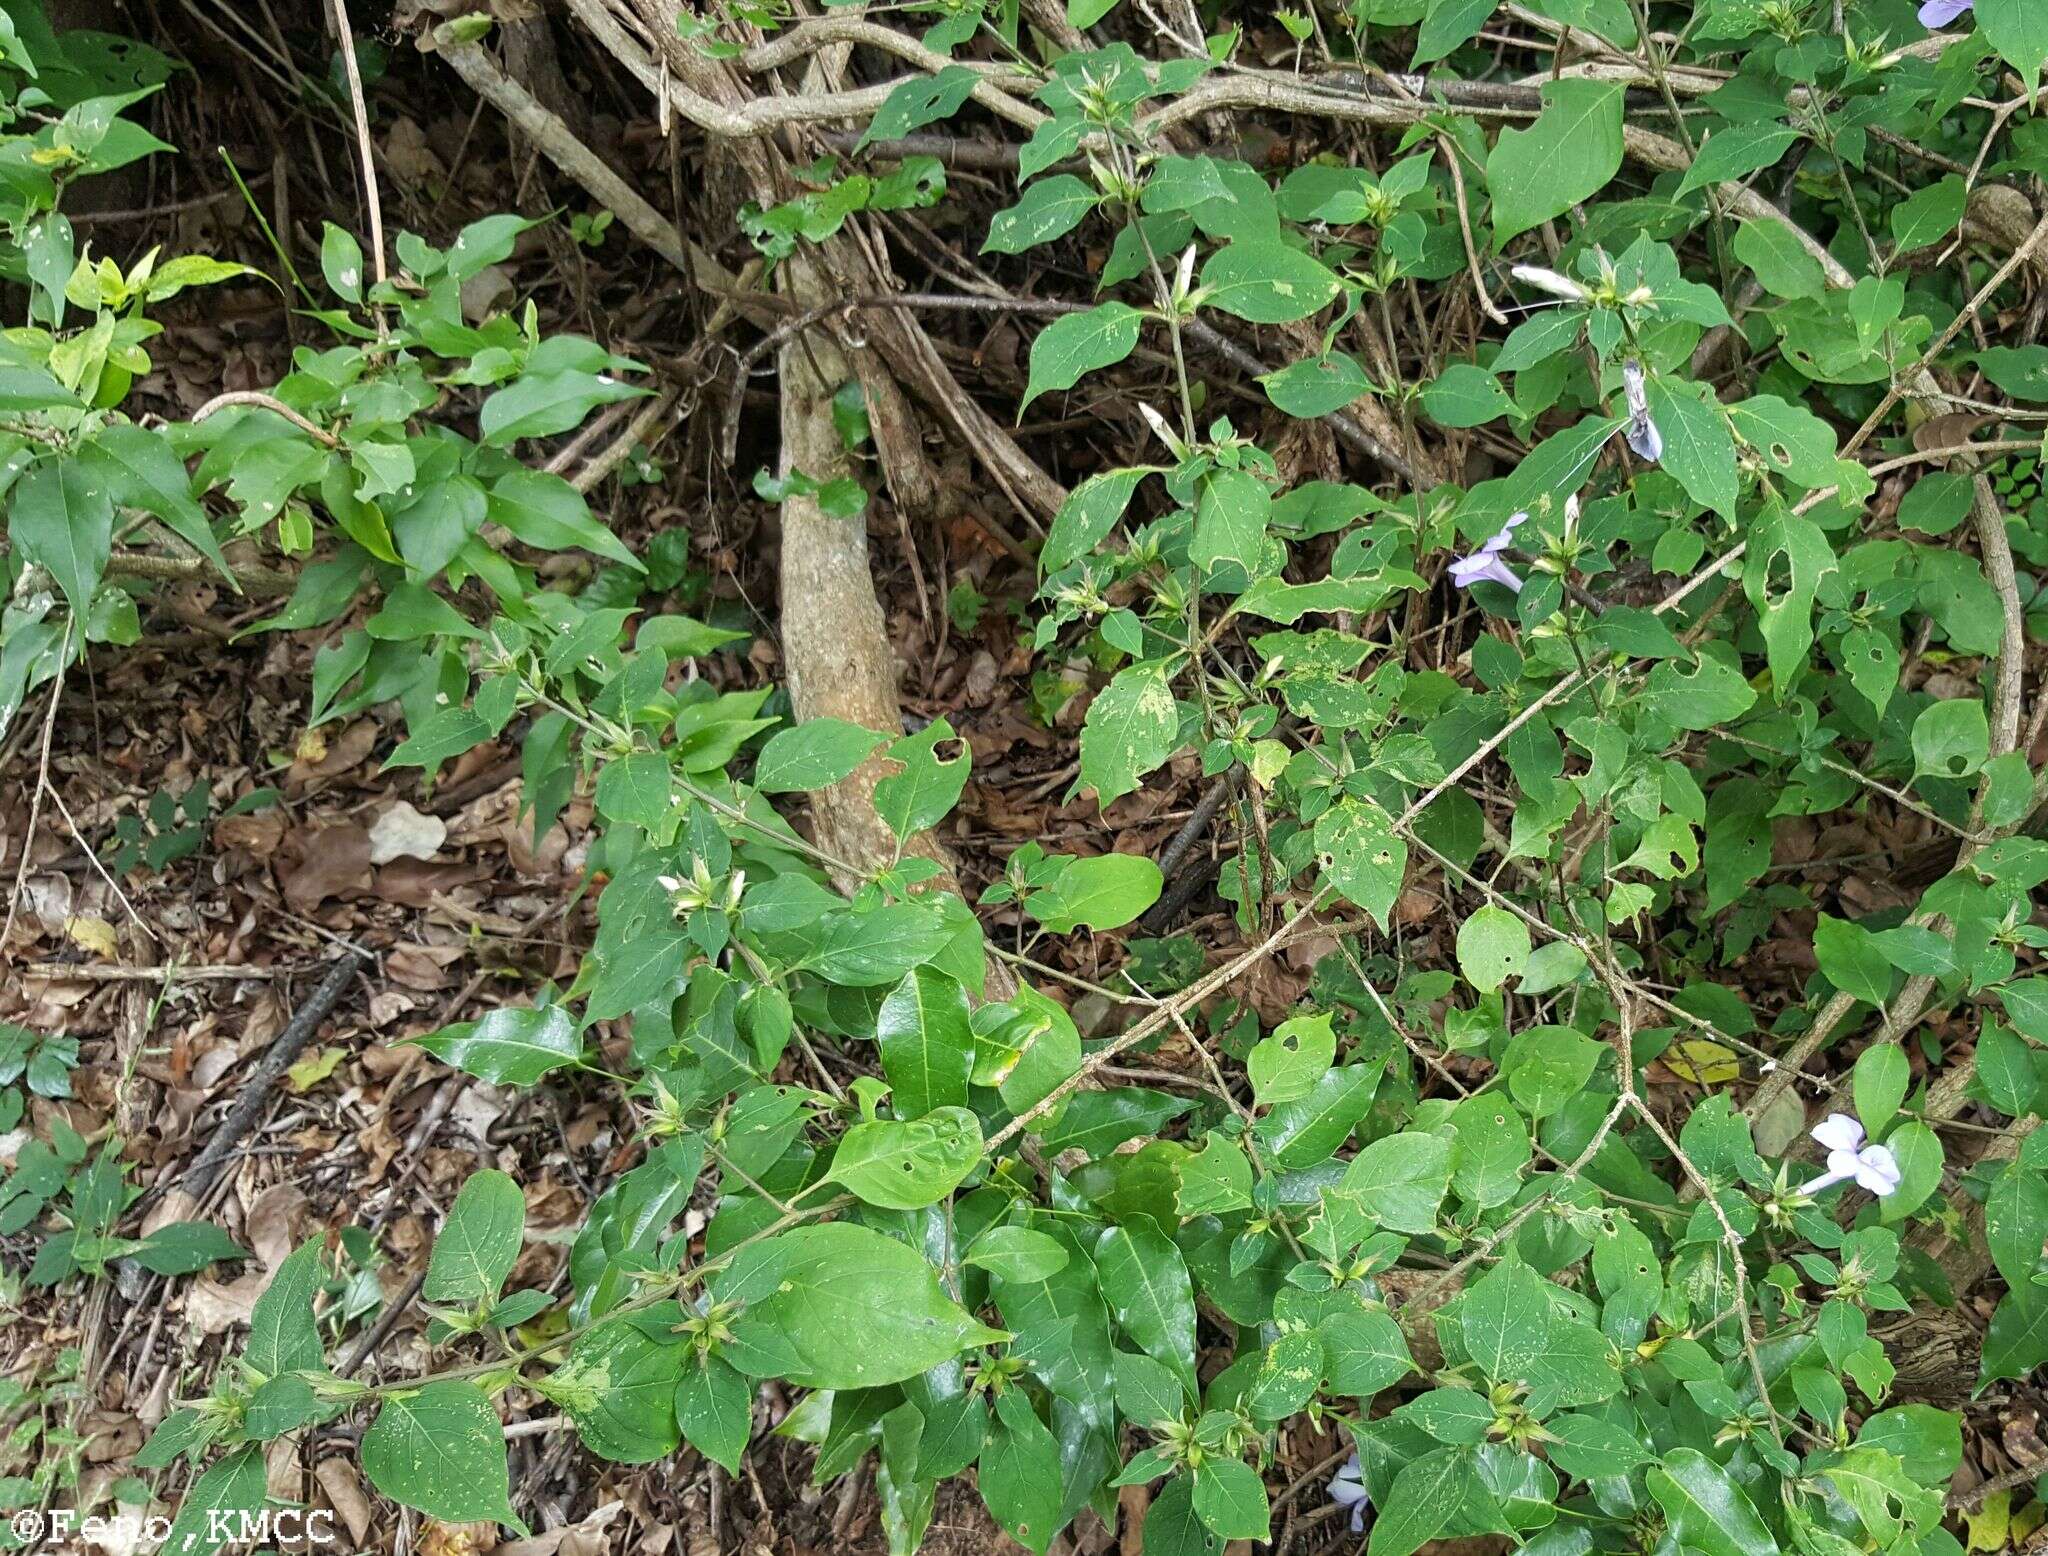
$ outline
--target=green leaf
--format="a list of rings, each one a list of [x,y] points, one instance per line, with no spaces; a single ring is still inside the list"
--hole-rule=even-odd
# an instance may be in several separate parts
[[[1072,174],[1061,174],[1029,184],[1017,204],[994,215],[982,252],[1015,254],[1066,235],[1103,199],[1099,191]]]
[[[1221,1539],[1267,1540],[1270,1536],[1270,1506],[1263,1482],[1255,1470],[1238,1459],[1210,1456],[1194,1470],[1193,1504],[1197,1516],[1210,1533]]]
[[[501,525],[517,539],[540,550],[554,551],[577,548],[620,562],[638,572],[647,570],[637,555],[594,515],[582,493],[566,480],[548,471],[517,469],[497,478],[487,490],[487,521]]]
[[[2039,76],[2044,60],[2048,60],[2048,13],[2030,0],[1978,0],[1975,10],[1976,21],[1983,35],[2006,61],[2013,66],[2030,89]]]
[[[1425,1235],[1436,1230],[1437,1212],[1449,1184],[1452,1152],[1450,1143],[1435,1135],[1409,1131],[1373,1140],[1352,1159],[1341,1182],[1342,1191],[1357,1198],[1365,1213],[1386,1230]]]
[[[1203,303],[1251,323],[1282,324],[1306,319],[1332,303],[1343,288],[1335,274],[1311,256],[1274,238],[1253,238],[1234,242],[1215,252],[1203,266],[1200,279]]]
[[[294,1250],[281,1264],[251,1310],[249,1339],[243,1357],[249,1367],[266,1379],[291,1372],[322,1370],[324,1359],[320,1335],[313,1316],[313,1301],[325,1282],[322,1241],[315,1239]]]
[[[1062,1457],[1059,1442],[1039,1419],[1025,1391],[1011,1387],[996,1398],[996,1418],[980,1457],[978,1485],[990,1512],[1010,1538],[1039,1556],[1043,1556],[1060,1528],[1062,1507]]]
[[[422,1290],[427,1301],[471,1306],[496,1299],[523,1246],[525,1204],[518,1184],[502,1171],[488,1169],[474,1173],[464,1182],[436,1239]]]
[[[351,304],[362,304],[365,275],[364,254],[359,242],[353,235],[331,222],[324,222],[320,256],[322,273],[330,290]]]
[[[1979,1032],[1976,1049],[1975,1079],[1982,1096],[2003,1113],[2017,1119],[2037,1112],[2042,1090],[2042,1075],[2029,1045],[1997,1021],[1986,1021]]]
[[[531,1086],[551,1071],[579,1061],[583,1049],[572,1017],[560,1006],[540,1007],[502,1007],[471,1023],[456,1024],[412,1040],[448,1064],[495,1085]]]
[[[1163,662],[1126,666],[1090,703],[1080,737],[1080,785],[1095,788],[1099,806],[1106,809],[1114,800],[1137,789],[1139,779],[1163,763],[1178,745],[1179,709],[1168,683]]]
[[[1468,982],[1481,993],[1491,993],[1525,968],[1531,952],[1530,931],[1520,918],[1505,909],[1489,904],[1473,912],[1459,928],[1457,938],[1457,955],[1460,968]]]
[[[1497,0],[1431,0],[1419,32],[1412,63],[1417,66],[1441,59],[1473,38],[1496,8]]]
[[[1494,245],[1497,252],[1513,237],[1558,215],[1602,190],[1620,168],[1623,152],[1623,85],[1580,79],[1545,80],[1541,89],[1545,107],[1530,129],[1504,128],[1487,164],[1487,183],[1493,199]]]
[[[188,1221],[166,1224],[144,1238],[132,1255],[144,1268],[161,1275],[181,1275],[193,1273],[216,1261],[248,1257],[247,1253],[220,1228],[209,1222]]]
[[[971,770],[971,746],[959,737],[948,719],[941,716],[919,731],[894,740],[883,753],[902,767],[877,780],[874,791],[875,810],[901,841],[943,820],[957,802]],[[960,753],[950,758],[940,757],[937,746],[946,741],[958,741]]]
[[[1863,926],[1822,913],[1818,916],[1814,938],[1814,947],[1820,970],[1837,989],[1869,1004],[1881,1007],[1889,997],[1894,974],[1890,962]]]
[[[110,556],[114,507],[107,488],[80,461],[59,455],[38,461],[16,485],[8,518],[8,537],[24,560],[44,566],[63,591],[75,620],[84,621]]]
[[[1138,486],[1151,470],[1150,466],[1108,471],[1088,478],[1075,487],[1059,509],[1040,553],[1040,566],[1045,573],[1057,572],[1094,551],[1122,517]]]
[[[1900,1183],[1893,1193],[1879,1201],[1881,1219],[1887,1224],[1901,1220],[1924,1204],[1940,1185],[1944,1161],[1944,1153],[1939,1138],[1928,1125],[1916,1119],[1910,1120],[1893,1130],[1885,1143],[1891,1149],[1900,1171]]]
[[[1384,930],[1391,926],[1390,913],[1404,882],[1408,853],[1406,843],[1394,833],[1392,819],[1374,801],[1346,799],[1324,813],[1316,822],[1313,839],[1327,879],[1347,899],[1368,911]]]
[[[914,1120],[875,1120],[853,1125],[841,1138],[826,1177],[847,1187],[866,1203],[891,1209],[914,1210],[935,1203],[949,1194],[979,1162],[984,1142],[978,1117],[966,1107],[942,1107]]]
[[[486,1521],[523,1529],[510,1506],[506,1452],[501,1423],[489,1400],[472,1383],[452,1381],[431,1382],[418,1389],[389,1395],[361,1442],[360,1454],[363,1471],[380,1493],[447,1523]]]
[[[1855,1109],[1870,1138],[1880,1138],[1897,1111],[1910,1085],[1910,1065],[1902,1048],[1895,1042],[1876,1041],[1858,1056],[1853,1067],[1852,1080]]]
[[[1007,1224],[992,1226],[976,1238],[962,1257],[962,1263],[987,1270],[1005,1282],[1032,1283],[1044,1281],[1067,1266],[1070,1257],[1064,1244],[1046,1234]]]
[[[1746,1494],[1729,1477],[1726,1471],[1696,1449],[1681,1446],[1668,1452],[1661,1463],[1647,1470],[1647,1487],[1669,1521],[1671,1535],[1682,1547],[1712,1556],[1777,1556],[1779,1546]]]
[[[1435,380],[1421,391],[1422,404],[1429,416],[1443,427],[1472,428],[1514,413],[1514,404],[1494,374],[1472,364],[1462,363],[1450,366]]]
[[[437,709],[417,725],[410,728],[408,737],[385,761],[384,768],[415,766],[431,768],[466,752],[493,736],[494,731],[481,715],[468,706],[451,705]]]
[[[1180,1252],[1151,1222],[1142,1220],[1105,1229],[1092,1250],[1102,1295],[1123,1331],[1149,1355],[1174,1368],[1191,1392],[1195,1386],[1195,1305],[1192,1284]]]
[[[1280,1024],[1272,1034],[1254,1045],[1247,1058],[1247,1069],[1257,1103],[1263,1107],[1296,1100],[1307,1095],[1334,1059],[1336,1041],[1331,1018],[1327,1013],[1293,1018]]]
[[[1759,283],[1771,294],[1786,299],[1819,299],[1827,290],[1826,275],[1819,261],[1807,251],[1784,222],[1766,219],[1743,221],[1735,232],[1733,247],[1736,257],[1754,273]]]
[[[1801,135],[1796,129],[1770,121],[1734,124],[1715,131],[1700,144],[1697,155],[1681,181],[1677,193],[1681,197],[1697,189],[1724,182],[1738,181],[1779,161]]]
[[[842,1222],[786,1231],[770,1241],[786,1260],[782,1283],[772,1296],[751,1305],[735,1324],[727,1359],[753,1377],[781,1377],[801,1387],[840,1389],[878,1387],[924,1373],[969,1347],[1006,1338],[983,1325],[947,1298],[931,1265],[907,1246],[870,1229]]]
[[[1967,185],[1960,175],[1950,174],[1935,183],[1915,190],[1906,198],[1891,207],[1888,218],[1891,231],[1901,253],[1925,247],[1945,237],[1961,224],[1967,202]]]
[[[1114,854],[1074,859],[1043,889],[1030,891],[1023,901],[1026,912],[1053,934],[1070,934],[1083,927],[1099,932],[1116,929],[1136,919],[1158,900],[1163,886],[1162,874],[1154,861],[1137,855]]]
[[[1984,704],[1970,697],[1933,702],[1925,708],[1914,722],[1911,735],[1916,777],[1929,775],[1951,780],[1968,777],[1981,770],[1989,756],[1989,729]]]
[[[183,1497],[176,1517],[158,1550],[170,1556],[211,1556],[228,1538],[220,1529],[239,1529],[242,1514],[256,1515],[267,1502],[267,1475],[261,1446],[250,1444],[221,1459],[200,1475]]]
[[[1167,1481],[1153,1498],[1142,1525],[1144,1549],[1148,1556],[1219,1556],[1226,1546],[1224,1540],[1209,1531],[1196,1512],[1193,1499],[1194,1477],[1190,1474],[1180,1474]]]
[[[886,997],[877,1011],[876,1032],[883,1068],[892,1089],[892,1103],[899,1118],[915,1119],[938,1110],[966,1107],[975,1049],[966,993],[960,982],[930,966],[914,967]]]
[[[705,1355],[696,1366],[686,1365],[675,1395],[675,1411],[682,1437],[701,1453],[734,1474],[740,1473],[740,1462],[752,1435],[752,1411],[755,1389],[745,1377],[719,1357]]]
[[[830,786],[851,774],[889,736],[834,717],[817,717],[775,733],[766,742],[756,760],[752,787],[764,794],[811,792]]]
[[[894,139],[952,115],[962,107],[972,93],[979,77],[973,69],[952,63],[929,76],[914,73],[893,90],[876,113],[855,148],[857,152],[876,140]]]
[[[2008,1165],[1993,1184],[1985,1203],[1985,1237],[1996,1267],[2009,1286],[2016,1289],[2030,1284],[2041,1260],[2044,1241],[2048,1238],[2048,1142],[2039,1133],[2028,1136],[2017,1159]]]
[[[1471,1448],[1444,1447],[1411,1460],[1396,1475],[1382,1507],[1378,1508],[1367,1547],[1367,1556],[1407,1556],[1444,1532],[1457,1519],[1467,1518],[1476,1511],[1494,1527],[1500,1523],[1497,1505],[1477,1475]]]
[[[1072,388],[1086,374],[1124,360],[1136,347],[1142,315],[1127,304],[1110,300],[1087,312],[1059,317],[1035,337],[1030,348],[1028,382],[1019,415],[1042,393]]]
[[[597,406],[648,395],[646,388],[622,382],[608,374],[572,369],[549,373],[527,372],[485,399],[477,421],[484,445],[503,448],[518,440],[550,436],[576,427]]]
[[[191,495],[191,481],[184,466],[162,433],[135,424],[108,424],[80,450],[80,458],[117,506],[140,508],[158,518],[212,562],[223,580],[239,594],[241,589],[219,545],[205,511]]]
[[[1273,405],[1296,419],[1317,419],[1341,410],[1375,389],[1356,358],[1340,351],[1307,358],[1258,379]]]
[[[1653,375],[1646,386],[1650,414],[1663,438],[1662,464],[1680,483],[1694,501],[1731,520],[1736,516],[1737,482],[1734,441],[1726,414],[1703,386],[1677,382]]]

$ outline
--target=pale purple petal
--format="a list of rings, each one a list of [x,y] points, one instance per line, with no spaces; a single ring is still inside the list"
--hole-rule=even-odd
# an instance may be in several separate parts
[[[1848,1114],[1832,1113],[1811,1131],[1811,1137],[1819,1144],[1830,1151],[1845,1151],[1853,1153],[1861,1149],[1865,1141],[1865,1131],[1858,1120]]]
[[[1449,571],[1453,582],[1462,588],[1468,589],[1480,581],[1494,582],[1519,594],[1523,586],[1522,580],[1492,553],[1483,551],[1453,563]]]
[[[1625,400],[1630,419],[1625,439],[1639,457],[1652,464],[1660,463],[1663,447],[1661,435],[1650,415],[1647,401],[1645,375],[1640,362],[1634,358],[1627,358],[1621,363]]]
[[[1871,1145],[1859,1154],[1854,1177],[1859,1186],[1879,1197],[1886,1197],[1896,1191],[1902,1179],[1902,1172],[1889,1148],[1883,1145]]]
[[[1365,1511],[1370,1505],[1368,1492],[1362,1480],[1362,1466],[1356,1453],[1340,1468],[1326,1487],[1331,1501],[1350,1510],[1350,1528],[1353,1533],[1363,1533]]]
[[[1974,0],[1925,0],[1918,13],[1919,23],[1930,29],[1938,29],[1952,24],[1973,9]]]

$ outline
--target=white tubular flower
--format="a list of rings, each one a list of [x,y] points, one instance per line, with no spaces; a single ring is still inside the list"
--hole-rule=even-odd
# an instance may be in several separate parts
[[[1630,419],[1626,431],[1626,440],[1631,448],[1639,457],[1652,464],[1660,463],[1663,447],[1661,435],[1650,415],[1647,402],[1644,371],[1639,360],[1632,357],[1622,361],[1622,376],[1626,403]]]
[[[1858,1121],[1849,1115],[1831,1114],[1810,1132],[1813,1139],[1827,1149],[1827,1172],[1800,1187],[1799,1194],[1809,1197],[1842,1182],[1851,1180],[1877,1197],[1887,1197],[1898,1189],[1902,1174],[1892,1150],[1881,1144],[1865,1145],[1866,1133]]]
[[[1560,273],[1541,267],[1526,265],[1515,265],[1510,268],[1510,275],[1517,280],[1564,300],[1575,302],[1585,302],[1589,295],[1585,287]]]
[[[1358,1456],[1355,1452],[1346,1464],[1340,1467],[1327,1486],[1328,1495],[1333,1502],[1350,1510],[1350,1531],[1355,1534],[1363,1532],[1365,1512],[1370,1505],[1368,1492],[1362,1480],[1362,1467]]]

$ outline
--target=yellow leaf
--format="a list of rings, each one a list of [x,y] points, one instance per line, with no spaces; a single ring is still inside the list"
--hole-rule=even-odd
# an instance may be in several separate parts
[[[287,1072],[288,1085],[296,1093],[304,1093],[330,1076],[345,1056],[345,1050],[338,1047],[326,1047],[290,1066]]]
[[[2003,1550],[2008,1542],[2010,1531],[2010,1491],[2000,1490],[1989,1495],[1976,1511],[1965,1515],[1968,1552],[1990,1552]]]
[[[105,920],[93,915],[75,915],[65,919],[65,934],[83,950],[110,961],[118,959],[118,944],[115,929]]]
[[[1725,1046],[1705,1040],[1685,1040],[1673,1044],[1664,1056],[1665,1066],[1681,1079],[1708,1086],[1730,1082],[1739,1077],[1740,1069],[1736,1054]]]

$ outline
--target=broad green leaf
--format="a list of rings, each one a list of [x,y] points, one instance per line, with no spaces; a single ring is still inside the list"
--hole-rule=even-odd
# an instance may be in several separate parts
[[[1348,1166],[1341,1183],[1342,1191],[1357,1198],[1367,1215],[1387,1230],[1425,1235],[1436,1229],[1437,1212],[1450,1181],[1452,1147],[1437,1135],[1408,1131],[1378,1139],[1363,1148]]]
[[[993,216],[982,252],[1014,254],[1061,237],[1073,230],[1102,199],[1100,191],[1071,174],[1060,174],[1031,183],[1015,205]]]
[[[1624,90],[1621,84],[1579,79],[1556,79],[1543,82],[1544,109],[1530,129],[1503,128],[1487,164],[1487,184],[1493,199],[1494,245],[1498,252],[1511,239],[1598,193],[1618,172],[1623,154],[1622,114]]]
[[[1194,1469],[1193,1502],[1196,1515],[1213,1536],[1225,1540],[1267,1540],[1270,1535],[1270,1506],[1263,1482],[1254,1468],[1234,1458],[1211,1456]]]
[[[1066,1247],[1056,1239],[1024,1227],[1004,1224],[991,1227],[974,1240],[962,1257],[963,1263],[987,1270],[1001,1280],[1026,1283],[1044,1281],[1066,1267],[1070,1259]]]
[[[2048,13],[2030,0],[1977,0],[1974,17],[1985,38],[2017,72],[2030,89],[2040,75],[2044,61],[2048,61]]]
[[[840,1389],[876,1387],[914,1377],[956,1356],[962,1349],[1003,1339],[947,1298],[931,1265],[907,1246],[870,1229],[840,1222],[783,1232],[773,1242],[787,1257],[783,1281],[773,1296],[749,1306],[736,1323],[727,1359],[752,1377],[779,1377],[802,1387]]]
[[[1984,704],[1973,698],[1957,698],[1930,703],[1914,722],[1911,736],[1916,776],[1934,776],[1946,779],[1959,779],[1971,776],[1982,768],[1989,755],[1989,730]]]
[[[1111,300],[1088,311],[1059,318],[1035,336],[1030,349],[1028,381],[1019,414],[1043,393],[1072,388],[1085,374],[1123,361],[1136,347],[1142,315],[1127,304]]]
[[[1772,121],[1733,124],[1716,130],[1701,143],[1676,192],[1681,196],[1710,185],[1740,180],[1779,161],[1800,136],[1796,129]]]
[[[1515,406],[1496,377],[1490,372],[1469,363],[1452,364],[1435,380],[1421,391],[1422,408],[1442,427],[1472,428],[1512,414]]]
[[[610,374],[574,369],[553,372],[528,372],[488,396],[479,411],[478,425],[484,445],[503,448],[520,439],[545,437],[573,429],[597,406],[649,395],[649,389],[620,381]]]
[[[764,794],[811,792],[828,787],[849,775],[889,736],[833,717],[818,717],[774,733],[757,756],[752,784],[757,791]]]
[[[875,1019],[883,1069],[892,1089],[892,1104],[899,1118],[916,1119],[940,1109],[965,1108],[975,1051],[966,992],[959,982],[931,966],[914,967],[882,1002]]]
[[[572,1017],[559,1006],[543,1007],[502,1007],[471,1023],[460,1023],[412,1040],[445,1062],[494,1085],[531,1086],[549,1072],[578,1061],[583,1049]]]
[[[1075,487],[1056,515],[1040,553],[1040,567],[1046,572],[1057,572],[1094,551],[1122,517],[1140,483],[1150,471],[1150,467],[1111,470],[1088,478]]]
[[[194,1481],[180,1502],[178,1512],[158,1549],[170,1556],[211,1556],[229,1537],[220,1531],[239,1529],[242,1515],[257,1515],[267,1503],[267,1479],[264,1455],[260,1445],[248,1444],[216,1462]]]
[[[1474,911],[1459,928],[1457,938],[1457,961],[1467,981],[1482,993],[1491,993],[1525,968],[1531,952],[1530,930],[1522,920],[1505,909],[1490,904]]]
[[[1195,1385],[1195,1306],[1193,1288],[1180,1252],[1149,1222],[1142,1220],[1104,1230],[1092,1251],[1102,1294],[1122,1330],[1148,1354],[1174,1368],[1191,1391]]]
[[[1336,1039],[1329,1014],[1294,1017],[1280,1024],[1272,1034],[1254,1045],[1245,1063],[1257,1103],[1264,1107],[1305,1097],[1334,1059]]]
[[[108,486],[78,460],[60,455],[40,459],[16,484],[8,517],[8,537],[23,559],[46,568],[63,592],[75,619],[84,620],[110,555],[114,512]]]
[[[971,747],[957,735],[949,720],[941,716],[919,731],[894,740],[883,753],[902,767],[877,780],[873,794],[877,812],[899,839],[905,840],[942,820],[957,802],[971,770]],[[949,740],[958,742],[959,753],[951,758],[939,755],[938,745]]]
[[[1308,318],[1330,304],[1341,292],[1343,286],[1330,270],[1308,254],[1274,239],[1250,239],[1233,242],[1210,256],[1201,271],[1202,303],[1252,323],[1285,324]]]
[[[1703,386],[1672,381],[1661,376],[1652,376],[1647,387],[1650,414],[1663,438],[1662,464],[1696,502],[1731,520],[1735,517],[1737,482],[1734,443],[1726,414]]]
[[[1681,1446],[1666,1453],[1661,1463],[1647,1470],[1648,1490],[1666,1515],[1672,1536],[1684,1547],[1711,1556],[1777,1556],[1778,1544],[1745,1493],[1722,1468],[1696,1449]]]
[[[1910,1066],[1902,1048],[1895,1042],[1877,1041],[1868,1046],[1856,1059],[1852,1072],[1854,1102],[1857,1114],[1871,1138],[1880,1138],[1906,1095],[1911,1079]]]
[[[1476,1513],[1484,1526],[1504,1529],[1495,1501],[1477,1475],[1471,1448],[1443,1447],[1411,1460],[1400,1469],[1382,1506],[1377,1510],[1367,1547],[1367,1556],[1407,1556],[1444,1532],[1455,1521],[1471,1520]]]
[[[845,1186],[868,1204],[899,1210],[916,1210],[946,1197],[978,1163],[982,1153],[982,1132],[976,1114],[964,1107],[942,1107],[914,1120],[874,1120],[854,1125],[840,1138],[827,1178]]]
[[[734,1474],[740,1473],[740,1461],[752,1435],[752,1408],[756,1389],[745,1377],[717,1356],[706,1356],[696,1365],[686,1364],[675,1393],[675,1413],[682,1436],[693,1447]]]
[[[162,1275],[180,1275],[193,1273],[216,1261],[248,1257],[247,1252],[222,1230],[209,1222],[187,1221],[167,1224],[149,1235],[134,1251],[133,1257],[145,1268]]]
[[[300,1246],[282,1262],[253,1307],[250,1319],[250,1336],[242,1357],[249,1367],[265,1379],[292,1372],[323,1370],[323,1347],[313,1314],[313,1301],[324,1285],[323,1246],[318,1238]]]
[[[645,572],[645,564],[594,515],[583,495],[564,478],[546,471],[518,469],[499,477],[488,489],[486,513],[489,521],[500,525],[519,540],[540,550],[582,549]]]
[[[1347,899],[1366,909],[1384,930],[1391,924],[1390,913],[1404,881],[1408,852],[1406,843],[1394,833],[1391,819],[1374,801],[1346,799],[1319,817],[1314,830],[1314,843],[1328,879]]]
[[[996,1418],[981,1454],[978,1484],[985,1503],[1006,1534],[1037,1556],[1044,1556],[1061,1523],[1062,1456],[1059,1443],[1037,1415],[1028,1395],[1021,1388],[1010,1388],[996,1398]]]
[[[1355,358],[1344,352],[1332,352],[1325,355],[1305,358],[1258,380],[1273,404],[1287,414],[1300,419],[1318,419],[1340,410],[1373,391],[1374,387]]]
[[[1139,779],[1163,763],[1177,746],[1181,715],[1161,662],[1127,666],[1090,702],[1080,738],[1080,786],[1094,788],[1100,808],[1137,789]]]
[[[422,1291],[427,1301],[471,1306],[495,1300],[517,1259],[523,1244],[525,1203],[517,1182],[501,1171],[489,1169],[474,1173],[464,1182],[435,1241]]]
[[[975,71],[963,65],[949,64],[932,75],[913,73],[892,91],[875,114],[856,147],[857,151],[878,140],[898,138],[934,122],[950,117],[964,105],[980,78]]]
[[[1871,933],[1860,925],[1823,913],[1818,916],[1814,937],[1814,947],[1820,970],[1836,988],[1858,999],[1881,1007],[1889,997],[1894,975],[1889,961],[1872,941]]]
[[[1025,911],[1053,934],[1070,934],[1084,927],[1096,931],[1114,930],[1136,919],[1159,899],[1164,880],[1156,863],[1140,856],[1116,853],[1072,860],[1045,888],[1029,892],[1024,901]]]
[[[447,1523],[486,1521],[523,1529],[510,1506],[507,1461],[502,1426],[489,1400],[471,1383],[451,1379],[388,1395],[361,1442],[362,1470],[380,1493]]]

